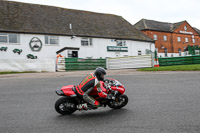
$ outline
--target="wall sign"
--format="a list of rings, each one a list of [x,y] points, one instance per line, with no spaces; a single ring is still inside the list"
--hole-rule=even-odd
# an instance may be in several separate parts
[[[107,46],[107,51],[120,52],[128,52],[128,47],[124,47],[114,46]]]
[[[36,37],[33,37],[30,42],[29,44],[32,51],[40,51],[42,47],[42,43],[40,39]]]
[[[180,33],[187,34],[193,34],[193,32],[181,31],[180,29]]]

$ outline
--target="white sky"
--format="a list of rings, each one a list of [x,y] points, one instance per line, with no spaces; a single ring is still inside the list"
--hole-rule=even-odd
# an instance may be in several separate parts
[[[33,3],[37,4],[48,5],[66,8],[73,9],[90,11],[102,13],[106,13],[113,14],[121,16],[131,23],[132,24],[134,24],[143,18],[153,20],[164,22],[168,22],[172,23],[179,22],[185,20],[193,27],[200,29],[200,0],[11,0],[14,1],[19,1],[29,3]]]

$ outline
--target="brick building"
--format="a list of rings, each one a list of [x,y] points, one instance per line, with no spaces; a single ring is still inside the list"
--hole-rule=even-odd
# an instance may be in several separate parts
[[[152,20],[142,19],[134,25],[135,28],[141,31],[151,38],[155,40],[155,45],[156,49],[158,52],[159,56],[169,56],[167,57],[176,56],[182,56],[187,55],[187,47],[188,45],[193,46],[200,46],[200,30],[191,26],[187,21],[184,21],[176,23],[172,23],[160,22]]]

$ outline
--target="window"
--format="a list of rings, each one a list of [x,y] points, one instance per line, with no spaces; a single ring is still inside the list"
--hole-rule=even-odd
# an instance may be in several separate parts
[[[188,38],[185,38],[185,42],[188,42]]]
[[[177,37],[177,41],[180,42],[181,42],[181,37]]]
[[[184,26],[184,30],[187,31],[187,26]]]
[[[139,49],[138,54],[138,55],[142,55],[142,53]]]
[[[72,51],[68,51],[68,58],[71,58],[72,56]]]
[[[12,44],[20,43],[20,35],[19,34],[9,33],[10,34],[4,33],[0,33],[0,43],[4,43],[9,44],[7,43]]]
[[[92,46],[93,45],[92,42],[92,38],[82,38],[81,41],[81,46]]]
[[[163,37],[164,42],[165,41],[167,41],[167,36],[165,34]]]
[[[45,44],[59,44],[59,40],[58,36],[49,36],[45,35]]]
[[[8,35],[6,34],[0,33],[0,42],[3,43],[7,43],[8,41]]]
[[[118,46],[126,46],[126,41],[124,40],[116,40],[117,47]]]
[[[153,37],[154,37],[154,40],[157,40],[157,35],[155,33]]]
[[[195,43],[195,39],[193,38],[192,37],[192,42]]]

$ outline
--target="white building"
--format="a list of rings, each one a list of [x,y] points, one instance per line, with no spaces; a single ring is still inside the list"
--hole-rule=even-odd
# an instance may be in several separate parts
[[[55,60],[58,53],[60,53],[67,58],[69,57],[88,58],[95,58],[118,57],[131,56],[144,55],[148,53],[149,50],[154,51],[155,49],[154,41],[136,29],[128,22],[120,16],[83,11],[67,9],[56,7],[15,2],[1,1],[0,2],[0,59],[9,60],[21,59],[21,60],[34,58],[34,60],[47,59],[51,59]]]

